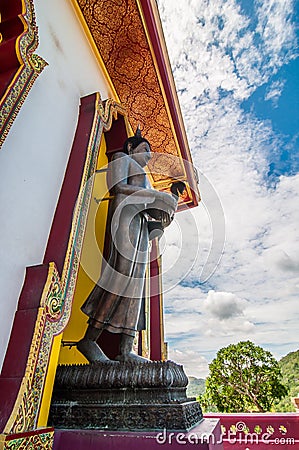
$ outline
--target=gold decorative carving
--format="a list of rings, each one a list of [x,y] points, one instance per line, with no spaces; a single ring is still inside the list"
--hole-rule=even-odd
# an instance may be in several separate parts
[[[117,118],[118,113],[123,114],[121,115],[126,116],[127,114],[126,108],[116,102],[112,99],[107,99],[104,105],[101,100],[98,102],[97,109],[99,116],[100,119],[103,123],[105,130],[109,130],[111,128],[112,124],[112,120]]]
[[[36,24],[33,0],[22,0],[23,12],[21,17],[24,25],[24,32],[16,39],[15,52],[19,62],[19,68],[16,68],[16,72],[12,81],[9,85],[4,94],[0,100],[0,149],[9,131],[12,124],[27,96],[35,80],[47,64],[43,59],[34,53],[38,45],[38,30]]]
[[[179,148],[175,140],[171,122],[168,114],[155,62],[152,55],[138,8],[135,0],[76,0],[102,58],[122,104],[127,108],[129,121],[134,130],[140,122],[143,135],[150,141],[154,154],[149,166],[154,184],[169,178],[176,178],[185,179],[186,175]],[[177,158],[168,159],[171,155]]]
[[[61,285],[56,271],[53,271],[49,293],[46,297],[45,306],[47,319],[52,322],[58,321],[61,316],[62,310],[62,296]]]
[[[31,388],[32,387],[29,379],[25,379],[22,384],[20,391],[20,397],[22,397],[22,401],[21,401],[15,418],[14,419],[14,423],[11,432],[14,434],[21,433],[32,428],[31,423],[34,416],[35,403],[34,392]]]
[[[48,365],[48,360],[52,344],[53,332],[55,329],[55,321],[60,319],[63,307],[61,284],[57,270],[54,263],[50,263],[49,267],[47,280],[44,287],[39,308],[34,332],[24,377],[15,404],[14,408],[4,430],[4,434],[10,434],[21,433],[36,429],[38,410],[40,403]]]
[[[92,183],[88,181],[94,174],[98,157],[99,145],[103,130],[109,130],[112,124],[112,117],[116,118],[118,113],[125,115],[125,111],[123,107],[114,101],[109,99],[103,104],[99,94],[97,94],[94,122],[89,142],[86,160],[78,199],[74,212],[68,247],[61,279],[54,263],[49,264],[48,274],[41,298],[34,332],[24,377],[11,415],[5,427],[3,436],[36,430],[40,406],[52,347],[53,337],[63,331],[70,317],[72,303],[79,267],[80,258],[88,211],[92,193]],[[22,449],[26,447],[4,447]]]
[[[35,450],[39,449],[48,450],[52,450],[53,446],[54,436],[54,431],[49,431],[47,432],[41,432],[37,433],[27,436],[11,438],[6,440],[1,441],[0,437],[0,450]]]

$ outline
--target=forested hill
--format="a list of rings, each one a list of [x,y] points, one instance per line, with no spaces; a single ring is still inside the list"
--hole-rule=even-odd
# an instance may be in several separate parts
[[[205,379],[193,377],[188,377],[189,381],[187,389],[187,393],[188,397],[198,397],[198,396],[203,394],[205,389]]]
[[[280,360],[279,363],[283,377],[283,384],[290,390],[287,396],[275,405],[275,410],[278,412],[295,412],[295,408],[291,401],[291,398],[298,396],[299,392],[299,350],[289,353]]]

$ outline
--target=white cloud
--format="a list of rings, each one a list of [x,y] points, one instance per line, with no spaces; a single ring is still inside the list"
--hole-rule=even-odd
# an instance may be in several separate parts
[[[274,108],[278,106],[278,101],[282,93],[284,87],[285,81],[286,80],[278,80],[274,82],[273,82],[267,90],[265,97],[266,102],[267,101],[271,101]]]
[[[269,0],[256,2],[257,26],[255,30],[250,29],[250,19],[242,11],[236,0],[229,0],[225,2],[218,0],[181,1],[174,4],[173,0],[165,0],[158,2],[166,36],[170,39],[168,47],[178,89],[185,90],[184,97],[191,107],[195,100],[206,98],[217,100],[219,96],[219,87],[232,93],[234,98],[240,100],[247,98],[253,91],[255,87],[263,84],[285,63],[294,57],[294,49],[296,45],[296,38],[294,26],[290,18],[290,12],[293,8],[293,0]],[[192,74],[192,83],[188,85],[183,81]]]
[[[290,58],[294,57],[294,45],[296,45],[296,38],[295,27],[291,20],[291,13],[294,7],[294,0],[260,0],[256,2],[257,4],[257,9],[258,23],[256,32],[260,34],[263,40],[263,45],[261,48],[266,56],[269,56],[271,60],[269,64],[272,67],[280,67],[286,58]]]
[[[226,320],[238,316],[242,316],[245,305],[243,301],[234,294],[229,292],[215,292],[214,290],[210,290],[203,304],[206,310],[214,317],[220,320]]]
[[[208,374],[209,370],[208,369],[208,362],[205,357],[204,357],[198,352],[191,350],[187,350],[183,352],[179,350],[174,348],[170,348],[169,353],[169,358],[179,364],[183,365],[184,367],[188,367],[188,371],[187,376],[193,376],[199,378],[205,378]]]

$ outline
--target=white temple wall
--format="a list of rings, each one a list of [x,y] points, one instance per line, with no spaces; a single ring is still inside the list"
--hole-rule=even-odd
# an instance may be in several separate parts
[[[36,53],[45,59],[49,64],[37,79],[18,115],[0,151],[0,200],[1,222],[0,245],[0,368],[2,366],[9,338],[17,303],[24,278],[25,267],[42,263],[45,249],[76,127],[80,97],[99,91],[104,99],[112,96],[100,67],[84,34],[83,28],[76,16],[72,6],[68,0],[35,0],[35,9],[40,41]]]

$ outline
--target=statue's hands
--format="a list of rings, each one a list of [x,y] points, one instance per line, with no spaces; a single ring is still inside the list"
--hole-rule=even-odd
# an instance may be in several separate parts
[[[167,193],[163,192],[155,191],[155,201],[151,205],[151,207],[147,209],[149,215],[156,220],[160,221],[163,228],[165,228],[170,225],[174,217],[175,212],[177,207],[177,200]]]
[[[172,214],[172,215],[167,212],[165,212],[163,211],[161,215],[161,221],[163,228],[165,228],[170,225],[174,217],[174,214]]]
[[[164,192],[156,191],[156,201],[160,202],[162,203],[162,207],[161,209],[171,215],[173,215],[177,208],[178,200],[166,192]]]

